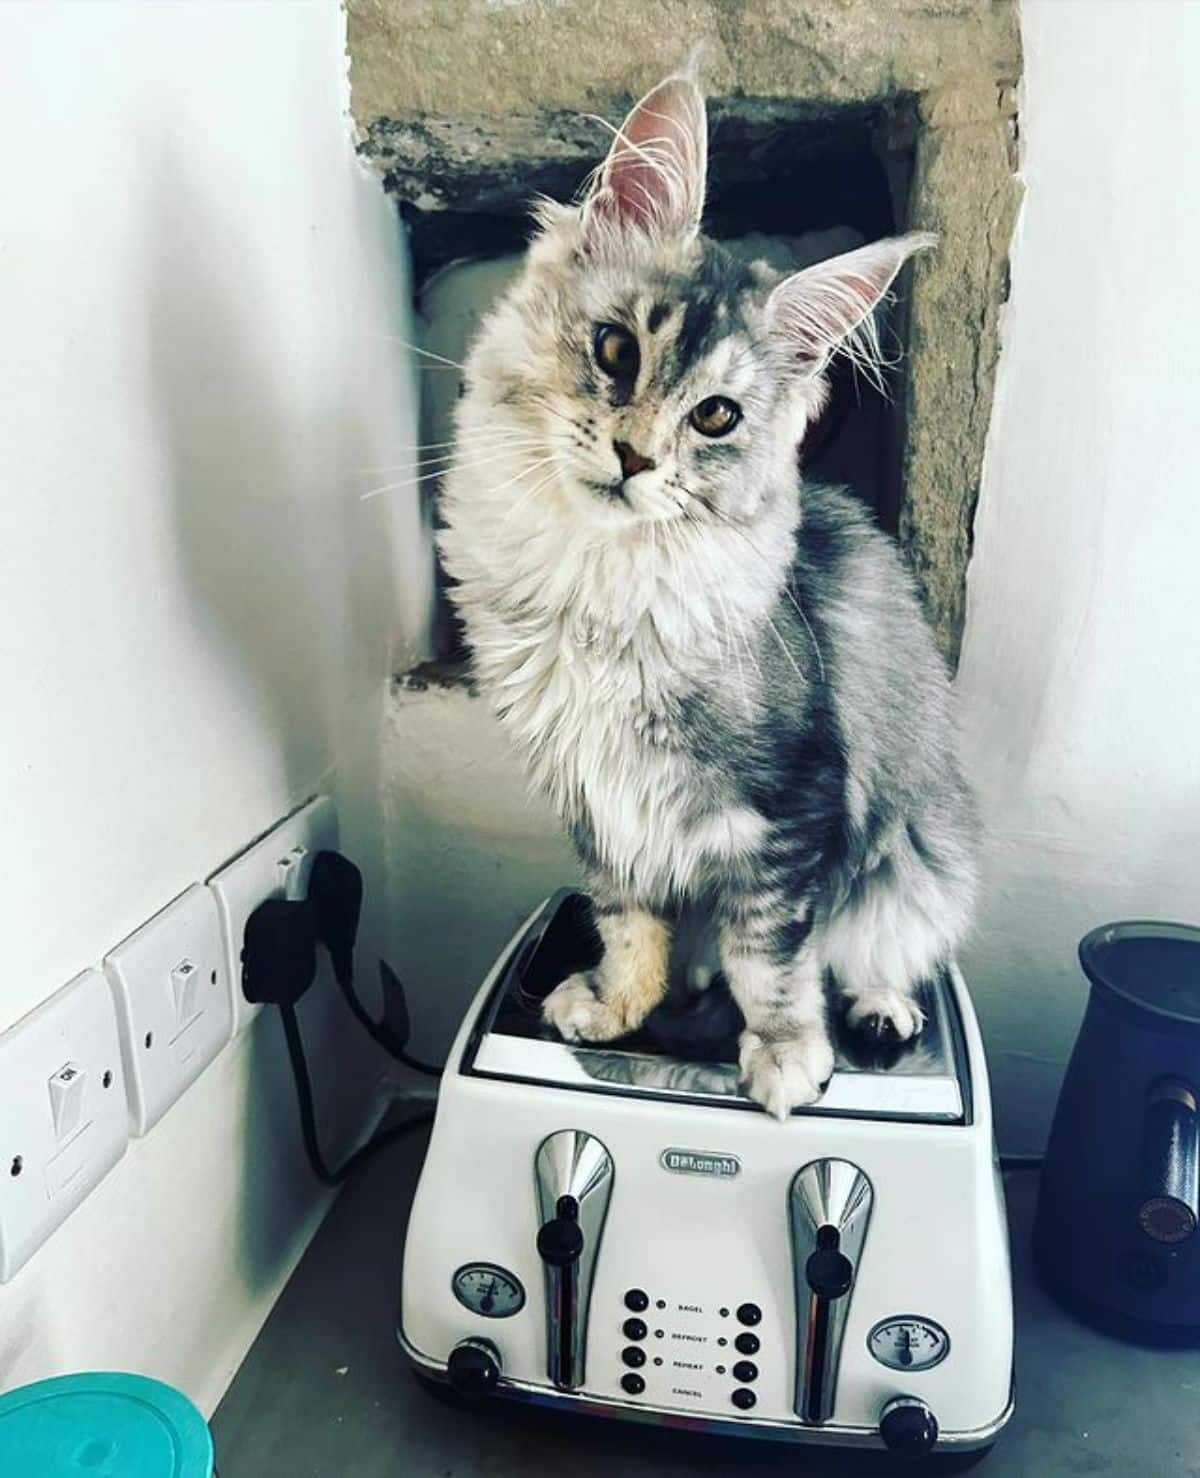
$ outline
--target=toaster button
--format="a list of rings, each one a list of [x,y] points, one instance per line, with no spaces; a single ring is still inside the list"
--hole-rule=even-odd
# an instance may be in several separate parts
[[[732,1391],[731,1401],[739,1410],[746,1411],[752,1408],[756,1403],[756,1397],[753,1391],[743,1386]]]
[[[641,1395],[645,1389],[645,1380],[641,1375],[631,1371],[622,1376],[620,1383],[624,1391],[631,1395]]]
[[[637,1368],[645,1364],[646,1356],[645,1352],[640,1346],[630,1345],[623,1350],[621,1358],[624,1364],[630,1367]]]
[[[754,1326],[760,1323],[762,1316],[761,1310],[756,1304],[747,1302],[739,1306],[736,1312],[736,1316],[741,1325]]]
[[[752,1361],[745,1360],[735,1363],[732,1373],[737,1381],[747,1383],[756,1380],[759,1373],[758,1368]]]
[[[635,1317],[631,1317],[625,1321],[622,1327],[625,1337],[630,1340],[635,1341],[643,1340],[647,1334],[647,1326],[643,1320]]]
[[[749,1356],[758,1353],[760,1346],[760,1341],[757,1335],[749,1332],[743,1332],[736,1337],[734,1344],[739,1353]]]
[[[624,1297],[624,1303],[627,1309],[634,1313],[640,1313],[646,1310],[649,1304],[649,1297],[643,1290],[634,1288],[627,1291]]]

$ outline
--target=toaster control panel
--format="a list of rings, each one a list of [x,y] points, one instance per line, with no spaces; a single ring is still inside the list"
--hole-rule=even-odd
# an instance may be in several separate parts
[[[662,1405],[712,1410],[724,1407],[733,1415],[754,1411],[761,1365],[775,1352],[764,1351],[757,1327],[762,1321],[761,1307],[751,1299],[721,1303],[697,1302],[670,1296],[666,1290],[632,1287],[625,1292],[619,1309],[613,1311],[621,1336],[619,1359],[623,1370],[612,1372],[618,1387],[626,1397],[643,1397]]]

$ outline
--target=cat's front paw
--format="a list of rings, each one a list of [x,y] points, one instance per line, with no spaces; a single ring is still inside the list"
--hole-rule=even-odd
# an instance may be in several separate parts
[[[914,997],[896,990],[884,988],[856,993],[850,1000],[846,1014],[846,1023],[854,1031],[874,1043],[886,1044],[890,1041],[905,1042],[916,1036],[924,1024],[923,1014]]]
[[[818,1026],[809,1028],[797,1037],[781,1040],[765,1040],[753,1031],[744,1031],[740,1041],[739,1064],[748,1094],[779,1120],[785,1121],[793,1108],[814,1102],[819,1098],[834,1069],[834,1053],[824,1029]]]
[[[542,1005],[543,1018],[566,1042],[605,1042],[624,1035],[628,1029],[623,1021],[599,995],[588,974],[578,973],[562,982],[546,997]]]

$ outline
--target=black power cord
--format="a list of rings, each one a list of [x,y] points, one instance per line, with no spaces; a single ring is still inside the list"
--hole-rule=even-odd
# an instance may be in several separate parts
[[[303,1140],[310,1165],[317,1179],[331,1188],[340,1185],[364,1163],[378,1152],[414,1130],[433,1121],[433,1110],[415,1114],[398,1125],[379,1133],[353,1153],[334,1171],[327,1167],[319,1142],[312,1087],[295,1008],[290,1004],[279,1004],[286,1043],[296,1085]]]
[[[438,1079],[442,1070],[411,1056],[406,1049],[410,1026],[402,981],[386,963],[380,960],[380,974],[385,1006],[385,1020],[377,1023],[362,1004],[353,983],[353,951],[361,910],[363,887],[360,869],[338,852],[322,851],[315,857],[308,884],[308,897],[313,906],[316,936],[328,949],[334,976],[353,1015],[369,1036],[387,1053],[411,1069]]]
[[[379,962],[380,979],[385,1003],[391,1003],[395,1012],[402,1017],[402,1035],[392,1034],[397,1044],[393,1054],[399,1061],[413,1070],[439,1080],[443,1073],[443,1069],[420,1060],[408,1053],[405,1046],[410,1031],[404,988],[401,979],[382,958]]]
[[[247,919],[242,950],[242,986],[250,1002],[275,1004],[279,1009],[296,1089],[303,1142],[315,1177],[329,1187],[340,1185],[371,1156],[434,1118],[432,1111],[422,1112],[376,1135],[334,1170],[328,1167],[321,1149],[311,1080],[295,1006],[316,978],[318,939],[329,950],[336,978],[354,1014],[371,1036],[395,1057],[403,1053],[408,1031],[408,1016],[400,981],[390,970],[394,1012],[401,1013],[403,1031],[375,1023],[357,999],[352,980],[353,947],[361,911],[362,885],[358,869],[339,854],[323,851],[314,862],[308,897],[303,900],[267,899]],[[420,1064],[420,1069],[437,1075],[439,1071]]]

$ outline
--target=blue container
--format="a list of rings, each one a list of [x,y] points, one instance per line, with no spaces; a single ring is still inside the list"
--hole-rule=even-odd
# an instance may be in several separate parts
[[[215,1478],[213,1444],[206,1423],[194,1405],[177,1390],[142,1376],[119,1373],[85,1373],[46,1380],[0,1395],[0,1473],[5,1478]]]
[[[1133,922],[1106,925],[1083,938],[1079,959],[1091,983],[1089,1002],[1062,1086],[1042,1173],[1034,1238],[1035,1263],[1048,1290],[1079,1315],[1109,1331],[1143,1343],[1200,1345],[1200,928],[1171,923]]]

